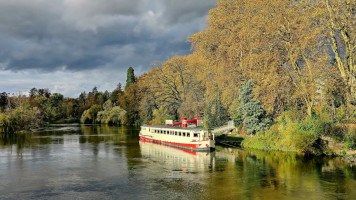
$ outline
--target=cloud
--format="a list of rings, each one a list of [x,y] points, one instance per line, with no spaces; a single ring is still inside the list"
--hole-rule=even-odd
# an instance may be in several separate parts
[[[181,55],[190,53],[190,45],[186,42],[186,38],[205,27],[205,19],[209,9],[213,8],[216,0],[104,0],[100,1],[86,0],[11,0],[0,0],[0,70],[4,70],[13,77],[20,76],[22,71],[34,71],[38,74],[44,74],[49,77],[53,74],[59,74],[56,78],[60,80],[60,73],[81,73],[85,74],[89,71],[104,70],[125,73],[129,66],[145,71],[154,60],[165,60],[174,55]],[[9,88],[13,87],[10,80],[7,84],[2,82],[0,86]],[[34,79],[42,77],[29,74],[29,79]],[[67,90],[63,85],[62,90]],[[17,84],[16,88],[22,87]]]

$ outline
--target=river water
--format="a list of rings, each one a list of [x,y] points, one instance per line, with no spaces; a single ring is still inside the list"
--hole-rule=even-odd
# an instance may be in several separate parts
[[[198,153],[146,142],[139,141],[138,135],[139,129],[130,127],[88,126],[80,125],[56,125],[42,131],[24,135],[0,136],[0,199],[122,199],[265,199],[356,199],[356,168],[338,158],[304,158],[293,153],[267,152],[218,147],[217,151],[210,153]]]

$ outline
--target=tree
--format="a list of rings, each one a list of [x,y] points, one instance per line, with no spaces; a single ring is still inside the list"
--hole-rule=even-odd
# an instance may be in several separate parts
[[[36,88],[32,88],[29,93],[31,93],[29,95],[30,97],[34,97],[38,96],[38,90]]]
[[[6,106],[7,106],[8,102],[8,96],[6,92],[2,92],[1,94],[0,92],[0,111],[4,111]]]
[[[242,123],[243,127],[248,135],[258,133],[256,132],[262,131],[268,128],[271,124],[271,120],[266,114],[261,105],[258,101],[254,100],[253,87],[253,80],[248,80],[245,85],[240,88],[240,92],[239,99],[240,104],[237,111],[237,115],[234,116],[234,121],[237,126]]]
[[[110,94],[106,89],[105,92],[103,94],[103,98],[104,102],[105,102],[110,99]]]
[[[94,88],[92,89],[92,93],[95,97],[98,93],[98,90],[96,86],[94,86]]]
[[[91,123],[95,124],[97,117],[97,115],[102,109],[100,105],[94,104],[96,105],[91,106],[90,109],[84,111],[81,117],[81,123]]]
[[[96,121],[103,124],[120,125],[124,123],[125,123],[125,121],[126,111],[121,108],[117,106],[113,106],[111,100],[106,101],[103,106],[104,110],[99,112],[98,112]]]
[[[117,85],[116,89],[115,90],[123,91],[122,90],[122,84],[119,82]]]
[[[136,79],[134,73],[134,69],[131,67],[129,67],[127,71],[127,77],[126,81],[125,90],[126,91],[128,87],[132,84],[136,82]]]
[[[138,86],[137,83],[132,83],[127,89],[123,95],[119,96],[118,103],[118,105],[126,111],[127,120],[124,122],[128,125],[135,125],[140,124],[139,119],[140,119],[139,114],[139,108],[141,97],[138,90]]]
[[[347,103],[350,104],[354,101],[356,104],[356,67],[355,60],[356,38],[356,19],[355,14],[356,2],[352,0],[327,0],[325,1],[320,1],[317,8],[318,18],[317,18],[320,22],[320,27],[323,31],[325,40],[333,53],[333,56],[335,60],[335,64],[346,86],[347,94],[346,92]]]
[[[114,104],[118,104],[119,98],[124,95],[124,91],[122,90],[121,83],[119,83],[116,89],[115,89],[111,92],[110,99]]]
[[[204,124],[206,128],[210,128],[217,127],[223,125],[227,122],[229,118],[227,109],[224,108],[220,99],[220,97],[219,93],[217,99],[215,99],[207,105],[204,115]]]
[[[38,89],[38,95],[41,96],[48,98],[51,96],[51,93],[49,89],[47,88],[43,88],[45,89]]]

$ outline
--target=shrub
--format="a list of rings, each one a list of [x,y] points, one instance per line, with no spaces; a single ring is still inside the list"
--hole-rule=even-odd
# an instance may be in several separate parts
[[[345,157],[346,156],[346,152],[345,151],[341,151],[340,154],[341,156]]]
[[[346,130],[346,127],[345,129],[344,125],[337,123],[332,123],[331,122],[323,124],[323,128],[322,133],[323,135],[331,137],[333,139],[338,142],[342,142],[344,139],[345,134]]]

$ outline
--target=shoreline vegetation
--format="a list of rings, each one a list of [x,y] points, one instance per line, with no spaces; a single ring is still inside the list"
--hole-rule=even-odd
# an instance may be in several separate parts
[[[6,92],[0,93],[0,132],[9,134],[40,127],[50,123],[82,123],[120,125],[163,124],[168,119],[178,120],[182,117],[192,118],[203,117],[205,128],[219,127],[232,118],[236,127],[235,134],[243,137],[242,147],[269,151],[291,151],[311,155],[329,155],[354,156],[356,147],[356,69],[355,58],[356,40],[354,11],[356,6],[356,2],[347,0],[307,1],[292,2],[285,0],[218,0],[215,8],[210,10],[207,21],[207,28],[191,36],[188,40],[192,45],[192,53],[184,56],[175,56],[163,62],[153,63],[149,71],[139,76],[135,76],[133,67],[127,69],[127,79],[124,87],[119,83],[113,91],[100,91],[95,87],[89,92],[83,92],[76,98],[66,98],[60,93],[52,93],[47,89],[32,88],[28,96],[9,96]]]

